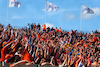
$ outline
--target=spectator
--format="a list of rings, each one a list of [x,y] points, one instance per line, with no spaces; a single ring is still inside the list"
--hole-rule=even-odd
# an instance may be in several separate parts
[[[20,29],[15,29],[10,25],[9,25],[6,27],[0,24],[0,62],[10,63],[10,66],[13,67],[18,65],[19,64],[32,65],[36,64],[40,64],[42,66],[47,65],[56,66],[56,65],[60,67],[64,66],[68,66],[69,65],[73,67],[82,67],[80,66],[86,67],[84,66],[88,67],[95,66],[95,67],[100,65],[100,34],[96,32],[98,31],[96,29],[95,33],[89,34],[91,33],[86,34],[78,32],[75,30],[71,30],[71,32],[62,31],[62,29],[61,28],[57,29],[57,27],[54,29],[52,26],[51,31],[49,27],[47,29],[45,24],[41,27],[43,27],[43,31],[42,32],[40,24],[36,25],[37,24],[31,24],[31,28],[30,29],[26,28]]]
[[[41,27],[39,23],[38,22],[37,29],[39,29],[40,31]]]

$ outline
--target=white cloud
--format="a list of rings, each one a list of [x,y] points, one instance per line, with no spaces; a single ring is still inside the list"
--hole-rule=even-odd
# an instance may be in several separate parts
[[[50,27],[50,28],[54,27],[54,25],[49,23],[45,23],[46,27]]]
[[[46,11],[46,9],[42,9],[42,11]]]
[[[92,18],[100,15],[100,8],[96,7],[95,8],[91,8],[94,12],[94,14],[83,14],[83,19],[91,19]]]
[[[94,17],[93,14],[83,14],[82,17],[84,19],[90,19]]]
[[[77,9],[65,9],[61,8],[63,9],[58,9],[58,11],[47,11],[47,14],[50,15],[54,15],[62,13],[66,11],[74,11],[79,9],[75,8]],[[45,11],[45,9],[42,9],[42,11]]]
[[[12,16],[11,19],[43,19],[43,16],[41,15],[38,15],[34,16]]]
[[[69,21],[70,20],[74,18],[74,17],[75,16],[71,14],[66,17]]]
[[[73,14],[65,14],[64,17],[65,20],[70,20],[74,19],[75,15]]]
[[[100,8],[96,7],[97,8],[92,8],[94,12],[95,15],[100,15]]]
[[[13,19],[22,19],[27,17],[16,16],[13,16],[13,17],[10,18]]]
[[[54,15],[62,13],[67,10],[63,9],[58,9],[58,11],[47,11],[47,15]]]

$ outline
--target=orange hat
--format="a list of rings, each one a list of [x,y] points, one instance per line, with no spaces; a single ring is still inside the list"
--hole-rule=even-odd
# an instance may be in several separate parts
[[[5,41],[4,41],[2,45],[3,46],[8,43]]]

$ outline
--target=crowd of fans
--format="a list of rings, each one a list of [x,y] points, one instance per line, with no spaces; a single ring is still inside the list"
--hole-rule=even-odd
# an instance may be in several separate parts
[[[28,27],[26,28],[19,29],[11,28],[13,27],[9,24],[6,28],[5,26],[0,24],[0,62],[2,63],[4,63],[2,62],[11,64],[8,66],[13,67],[19,64],[32,65],[36,64],[40,64],[42,66],[46,65],[55,66],[64,67],[62,66],[77,67],[91,67],[93,65],[95,67],[99,67],[100,65],[100,32],[96,30],[97,31],[93,31],[90,33],[86,34],[78,32],[76,31],[78,30],[71,30],[71,32],[63,31],[60,27],[58,30],[56,26],[56,28],[51,27],[53,28],[46,27],[46,25],[45,24],[41,26],[40,24],[36,25],[35,23],[33,24],[28,24]]]

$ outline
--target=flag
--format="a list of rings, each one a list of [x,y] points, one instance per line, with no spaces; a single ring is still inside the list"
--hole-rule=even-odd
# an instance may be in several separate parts
[[[25,34],[23,37],[24,42],[25,41],[29,40],[28,39],[28,38]]]
[[[46,2],[46,10],[49,11],[57,11],[59,7],[58,7],[55,5],[49,2]]]
[[[82,14],[94,14],[94,11],[90,8],[83,5],[82,6]]]
[[[21,3],[15,0],[9,0],[9,7],[20,7]]]

